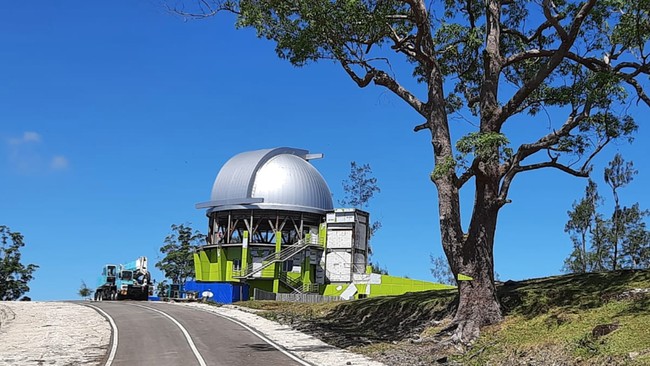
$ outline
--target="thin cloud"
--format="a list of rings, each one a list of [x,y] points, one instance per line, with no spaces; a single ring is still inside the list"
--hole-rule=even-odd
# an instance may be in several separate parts
[[[63,170],[67,169],[69,165],[69,161],[66,157],[61,155],[57,155],[52,158],[50,166],[52,170]]]
[[[23,136],[15,138],[10,138],[8,142],[12,145],[19,145],[28,143],[32,142],[37,143],[41,142],[41,135],[35,132],[31,131],[27,131],[23,133]]]
[[[68,158],[63,155],[50,152],[42,137],[39,133],[32,131],[24,131],[21,136],[11,137],[5,141],[7,145],[7,160],[11,169],[17,173],[30,175],[35,174],[39,174],[48,171],[60,171],[68,169],[70,165]]]

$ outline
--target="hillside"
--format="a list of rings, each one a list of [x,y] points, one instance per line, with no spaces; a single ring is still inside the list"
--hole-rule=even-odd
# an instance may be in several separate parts
[[[438,334],[454,312],[456,291],[432,291],[327,304],[306,304],[253,301],[238,304],[263,310],[263,315],[317,336],[328,343],[370,356],[389,365],[465,364],[472,365],[650,365],[650,271],[627,271],[559,276],[521,281],[509,281],[500,285],[498,290],[505,318],[501,324],[484,329],[481,337],[470,349],[461,349],[448,343],[445,337]]]

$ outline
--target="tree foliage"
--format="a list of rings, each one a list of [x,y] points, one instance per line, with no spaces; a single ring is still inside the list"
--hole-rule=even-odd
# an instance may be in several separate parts
[[[39,265],[31,264],[24,265],[21,261],[21,254],[20,249],[25,246],[23,235],[18,232],[12,232],[9,227],[0,224],[0,301],[8,301],[17,300],[24,294],[30,290],[28,284],[33,278],[33,273]]]
[[[91,289],[86,285],[85,281],[82,280],[81,285],[78,291],[79,296],[83,298],[89,298],[92,294],[95,291]]]
[[[430,255],[430,260],[432,267],[429,269],[434,279],[439,283],[450,285],[457,285],[456,280],[447,260],[442,256],[435,257],[432,255]]]
[[[593,159],[609,142],[619,139],[628,140],[637,128],[630,107],[641,102],[650,106],[650,100],[642,85],[649,74],[648,47],[650,36],[650,0],[484,0],[439,1],[409,0],[322,0],[305,1],[283,0],[187,0],[171,10],[186,17],[203,19],[224,11],[237,15],[237,26],[254,28],[259,36],[275,42],[277,55],[299,67],[318,60],[333,60],[361,88],[374,84],[389,91],[401,99],[422,118],[413,131],[429,131],[431,138],[434,165],[430,177],[437,189],[442,245],[453,273],[462,273],[474,279],[460,283],[458,309],[453,323],[456,340],[467,341],[477,337],[480,326],[502,320],[494,282],[494,238],[500,209],[509,202],[510,189],[516,175],[545,168],[555,169],[580,177],[588,177]],[[539,136],[515,145],[505,135],[505,126],[515,123],[547,126],[547,130]],[[471,218],[467,227],[463,227],[459,190],[471,181],[475,192]],[[449,123],[456,116],[468,121],[476,129],[462,137],[463,132],[452,134],[452,129],[469,127]],[[414,78],[417,84],[403,81]]]
[[[370,263],[371,269],[371,273],[379,274],[384,275],[389,275],[389,272],[386,266],[381,266],[381,264],[377,262],[373,262],[375,263]]]
[[[171,225],[172,233],[167,236],[164,241],[164,245],[160,248],[160,252],[164,254],[164,258],[157,262],[155,266],[163,272],[166,278],[172,279],[172,283],[183,285],[190,278],[195,278],[193,256],[195,249],[204,243],[206,236],[197,230],[193,230],[190,226],[185,224],[177,225]]]
[[[636,173],[631,162],[626,162],[618,153],[604,171],[605,182],[610,186],[614,203],[613,213],[609,219],[604,219],[605,215],[601,211],[604,201],[598,193],[596,184],[590,180],[583,198],[578,202],[574,203],[571,211],[568,211],[569,219],[564,230],[571,235],[571,239],[574,245],[574,250],[566,260],[564,268],[566,272],[579,273],[614,270],[621,268],[637,269],[644,268],[650,268],[650,233],[647,229],[645,219],[650,211],[640,209],[638,202],[629,207],[621,206],[619,195],[619,189],[629,184]]]
[[[366,209],[370,200],[374,197],[375,193],[380,193],[381,191],[377,183],[376,177],[372,176],[372,167],[368,164],[359,165],[352,160],[348,179],[342,182],[345,197],[341,200],[339,200],[339,204],[345,206],[349,206],[360,209]],[[370,236],[372,237],[382,226],[381,221],[377,220],[370,225]]]
[[[375,194],[381,191],[377,183],[377,179],[372,176],[372,167],[368,164],[358,165],[354,160],[350,164],[350,172],[348,178],[342,182],[345,197],[341,200],[339,200],[339,204],[362,209],[368,206],[369,202]]]
[[[164,280],[157,283],[156,292],[157,296],[161,297],[161,298],[170,296],[169,295],[169,285],[166,280]]]
[[[590,236],[598,234],[595,230],[598,223],[602,221],[602,215],[597,213],[597,209],[601,203],[602,199],[598,193],[596,183],[590,179],[587,186],[584,197],[578,202],[574,202],[571,211],[568,211],[569,220],[565,226],[565,232],[569,233],[575,249],[565,261],[565,271],[573,273],[584,273],[592,271],[595,266],[595,258],[589,247],[590,240]]]
[[[638,206],[636,216],[631,212],[624,212],[632,209],[623,210],[620,206],[620,202],[618,194],[618,189],[627,186],[633,180],[633,176],[637,174],[632,162],[625,162],[620,154],[616,154],[614,158],[605,169],[604,174],[605,183],[610,186],[615,203],[614,212],[611,221],[612,226],[611,235],[611,245],[613,249],[612,262],[612,269],[616,271],[619,261],[618,252],[621,236],[624,235],[626,223],[634,216],[639,217]]]

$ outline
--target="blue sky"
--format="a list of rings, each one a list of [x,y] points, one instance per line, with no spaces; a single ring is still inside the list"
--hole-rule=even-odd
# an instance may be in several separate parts
[[[155,1],[125,1],[99,2],[4,1],[0,5],[0,223],[25,235],[24,262],[40,264],[29,294],[35,300],[74,299],[82,279],[93,287],[104,262],[127,262],[145,254],[152,263],[161,258],[158,251],[172,224],[188,223],[204,232],[208,224],[202,211],[194,209],[194,203],[208,201],[215,174],[230,157],[242,151],[281,146],[297,147],[326,154],[324,159],[312,162],[327,181],[336,199],[343,197],[341,181],[348,176],[350,160],[370,164],[382,190],[369,207],[372,217],[382,221],[383,227],[373,240],[374,259],[393,274],[428,280],[429,276],[429,254],[441,255],[435,190],[428,178],[433,166],[430,139],[426,132],[413,133],[411,128],[422,121],[397,98],[377,87],[360,89],[334,64],[325,62],[297,68],[277,58],[272,43],[257,39],[251,30],[235,30],[232,17],[186,22],[165,12]],[[587,181],[552,171],[538,171],[517,177],[511,191],[512,203],[501,211],[495,249],[496,269],[502,279],[520,279],[558,274],[572,246],[563,229],[572,202],[581,196]],[[638,202],[647,209],[650,167],[646,159],[650,142],[645,116],[649,110],[642,105],[635,110],[640,127],[634,145],[611,145],[595,163],[594,175],[610,205],[611,200],[602,181],[602,168],[617,150],[633,161],[639,173],[632,185],[621,192],[623,204]],[[542,131],[549,121],[520,119],[509,126],[507,130],[523,140],[533,131]],[[472,188],[462,190],[465,215],[470,215]],[[468,123],[458,120],[451,123],[461,131],[469,130]]]

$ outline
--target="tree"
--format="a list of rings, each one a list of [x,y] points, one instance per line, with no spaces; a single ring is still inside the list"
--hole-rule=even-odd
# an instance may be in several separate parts
[[[499,212],[510,201],[509,192],[515,176],[548,167],[579,177],[588,177],[592,159],[612,140],[627,138],[638,128],[628,111],[632,94],[650,106],[650,98],[643,90],[642,81],[650,72],[646,49],[650,35],[650,1],[592,0],[490,0],[480,1],[470,0],[430,2],[422,0],[316,0],[312,1],[252,0],[187,0],[172,11],[189,18],[206,18],[224,11],[237,15],[237,27],[254,27],[259,37],[275,41],[277,55],[297,66],[320,60],[334,60],[361,89],[373,84],[391,91],[423,119],[413,131],[429,131],[431,138],[434,165],[430,179],[436,187],[442,246],[453,273],[467,275],[473,280],[460,282],[458,307],[450,329],[455,329],[454,339],[463,342],[477,338],[481,326],[501,321],[502,317],[494,283],[493,247]],[[549,131],[537,138],[512,146],[503,131],[513,122],[533,124],[541,113]],[[474,192],[471,217],[467,229],[462,226],[459,190],[471,182]],[[452,141],[452,128],[466,129],[448,122],[456,114],[472,122],[476,130]],[[420,84],[403,83],[404,78],[414,78]]]
[[[87,287],[86,283],[82,280],[80,288],[78,291],[79,296],[83,298],[89,298],[93,293],[95,291]]]
[[[377,179],[372,176],[372,170],[369,164],[358,165],[354,160],[350,164],[350,172],[348,178],[350,180],[344,180],[342,183],[345,194],[345,196],[342,200],[338,200],[340,205],[346,205],[361,209],[367,206],[370,200],[375,194],[381,191],[377,184]]]
[[[583,273],[590,272],[593,268],[595,259],[588,245],[590,241],[590,235],[593,231],[595,221],[598,217],[597,208],[602,200],[598,194],[596,183],[590,179],[585,190],[585,196],[578,202],[573,202],[572,211],[568,211],[569,220],[565,226],[565,232],[569,233],[572,241],[574,245],[574,249],[569,258],[565,259],[565,271],[572,273]]]
[[[368,206],[369,202],[374,196],[375,193],[382,192],[377,184],[377,179],[372,176],[372,167],[368,164],[358,165],[354,160],[350,164],[350,172],[347,180],[344,180],[342,183],[345,196],[342,200],[339,200],[339,204],[343,206],[351,206],[360,209],[364,209]],[[381,222],[377,220],[371,223],[369,230],[370,234],[369,241],[374,235],[382,226]],[[371,262],[372,272],[387,275],[388,273],[387,269],[379,267],[379,265]],[[369,253],[372,254],[372,247],[369,245]]]
[[[604,177],[605,181],[610,187],[614,198],[615,206],[612,219],[611,245],[613,249],[612,262],[612,269],[616,271],[618,263],[618,253],[619,243],[624,230],[624,222],[626,218],[624,213],[620,206],[618,193],[618,189],[624,187],[632,181],[637,172],[633,167],[633,162],[625,162],[620,154],[616,154],[614,158],[604,172]]]
[[[453,285],[457,285],[456,280],[447,260],[441,256],[435,257],[432,255],[430,255],[430,259],[432,266],[430,269],[431,274],[437,282],[444,284]]]
[[[650,263],[650,236],[644,220],[650,213],[649,211],[640,209],[639,203],[635,203],[631,207],[621,206],[619,195],[619,189],[629,184],[632,180],[633,175],[637,173],[633,168],[632,162],[627,162],[617,153],[604,172],[605,181],[610,186],[614,200],[614,209],[611,218],[606,220],[603,214],[599,212],[603,200],[598,193],[596,184],[590,180],[586,189],[585,197],[573,205],[573,210],[568,212],[569,216],[565,231],[570,234],[574,245],[574,250],[566,260],[564,270],[568,272],[586,272],[615,270],[619,268],[647,268]],[[587,242],[591,242],[591,249],[587,249]]]
[[[618,217],[619,223],[614,225],[622,233],[621,238],[621,245],[620,258],[621,268],[640,269],[645,269],[650,268],[650,234],[644,221],[645,217],[649,215],[649,210],[641,210],[638,203],[636,203],[630,207],[624,207]]]
[[[169,285],[165,279],[157,284],[157,288],[156,290],[157,296],[161,297],[161,298],[170,296],[169,295]]]
[[[0,224],[0,301],[10,301],[17,300],[24,294],[30,291],[28,284],[33,278],[33,273],[38,267],[38,265],[32,264],[25,265],[21,263],[21,256],[20,249],[25,246],[24,241],[24,237],[18,232],[12,232],[9,227]]]
[[[376,193],[382,192],[377,184],[377,179],[372,176],[372,167],[368,164],[359,165],[354,161],[352,161],[348,180],[344,180],[342,183],[345,196],[342,200],[339,200],[339,204],[345,206],[349,206],[360,209],[366,209],[370,201]],[[372,223],[370,229],[371,238],[382,226],[381,222],[377,220]]]
[[[371,267],[371,273],[379,274],[384,275],[389,275],[389,271],[388,271],[387,267],[379,265],[381,264],[377,262],[375,263],[370,263]]]
[[[171,225],[172,233],[165,238],[164,245],[160,248],[160,252],[164,254],[164,258],[155,264],[156,268],[164,272],[166,278],[171,279],[174,284],[184,285],[187,280],[195,277],[193,258],[194,251],[204,242],[206,236],[197,230],[193,230],[189,225]]]

